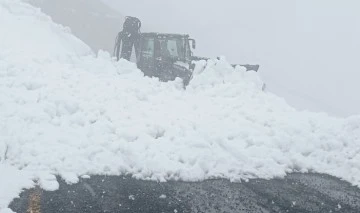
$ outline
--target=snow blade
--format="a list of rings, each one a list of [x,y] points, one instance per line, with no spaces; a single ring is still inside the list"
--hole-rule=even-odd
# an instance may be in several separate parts
[[[248,64],[244,65],[236,64],[231,65],[235,68],[236,66],[240,66],[245,67],[247,71],[253,71],[258,72],[260,65],[250,65]]]

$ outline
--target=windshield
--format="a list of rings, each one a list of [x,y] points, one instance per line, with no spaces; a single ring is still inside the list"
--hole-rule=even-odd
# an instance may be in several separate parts
[[[161,51],[161,56],[165,57],[169,57],[184,58],[184,40],[182,39],[159,39]]]
[[[154,39],[152,38],[144,38],[141,43],[141,53],[142,57],[148,58],[152,58],[154,55]]]

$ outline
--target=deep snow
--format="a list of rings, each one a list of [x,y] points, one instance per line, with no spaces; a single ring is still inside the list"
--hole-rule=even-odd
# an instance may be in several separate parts
[[[107,52],[99,52],[96,57],[87,45],[75,37],[65,28],[54,23],[37,9],[19,0],[0,0],[0,99],[0,211],[5,209],[11,200],[25,187],[30,187],[36,180],[44,189],[55,190],[58,186],[54,175],[60,174],[68,183],[77,183],[79,175],[108,174],[115,175],[129,173],[138,178],[165,181],[170,179],[196,181],[208,178],[221,177],[236,181],[255,177],[266,178],[281,177],[292,171],[312,171],[328,173],[344,179],[356,185],[360,185],[360,116],[355,116],[344,119],[330,117],[325,114],[320,114],[298,111],[289,106],[283,99],[261,90],[262,83],[257,73],[244,71],[240,68],[233,69],[224,59],[202,62],[205,70],[197,70],[194,78],[187,90],[183,90],[180,80],[174,82],[164,83],[143,76],[134,64],[124,61],[115,62]]]

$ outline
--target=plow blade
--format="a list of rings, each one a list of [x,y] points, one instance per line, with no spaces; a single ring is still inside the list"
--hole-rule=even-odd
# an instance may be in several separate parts
[[[253,71],[258,72],[260,65],[250,65],[248,64],[244,65],[236,64],[231,65],[235,68],[237,66],[241,66],[246,68],[246,71]]]

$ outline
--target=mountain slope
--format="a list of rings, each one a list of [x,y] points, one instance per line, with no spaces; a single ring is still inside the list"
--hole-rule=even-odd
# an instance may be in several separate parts
[[[113,10],[98,0],[27,0],[36,7],[40,7],[42,11],[51,16],[54,21],[55,22],[71,28],[72,33],[89,45],[96,52],[101,49],[112,53],[116,34],[122,29],[122,25],[124,18],[120,13]]]

